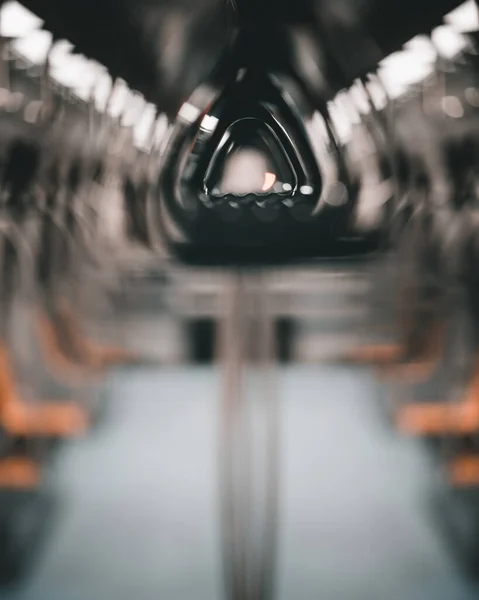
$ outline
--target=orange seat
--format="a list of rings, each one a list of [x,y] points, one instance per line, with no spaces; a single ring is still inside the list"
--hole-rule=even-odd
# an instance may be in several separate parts
[[[400,381],[410,384],[415,384],[427,381],[434,373],[441,359],[445,340],[446,328],[446,322],[436,321],[422,341],[421,346],[415,350],[414,354],[411,354],[412,341],[406,338],[404,343],[370,345],[357,348],[347,353],[344,357],[347,362],[374,367],[378,377],[386,381]]]
[[[88,418],[84,410],[74,402],[44,402],[32,403],[26,402],[19,397],[12,372],[8,353],[4,345],[0,344],[0,424],[7,433],[13,436],[37,437],[70,437],[79,435],[85,432],[88,426]]]
[[[448,472],[448,481],[455,487],[474,487],[479,485],[479,456],[475,455],[467,455],[458,458],[449,465]]]
[[[41,437],[68,438],[82,435],[88,429],[89,419],[85,411],[78,405],[73,402],[48,402],[42,401],[37,404],[16,401],[8,403],[3,410],[1,416],[2,425],[10,435],[25,437]]]
[[[455,403],[449,403],[445,402],[407,405],[401,408],[398,414],[397,421],[398,428],[405,433],[420,435],[439,435],[444,434],[467,435],[479,431],[479,371],[478,369],[461,400]],[[479,363],[476,368],[479,369]]]
[[[343,356],[344,360],[351,363],[370,366],[373,365],[390,364],[395,361],[399,360],[403,350],[399,344],[379,344],[377,345],[368,345],[352,349]]]
[[[446,403],[428,403],[420,405],[409,405],[401,408],[396,419],[396,423],[399,430],[404,433],[416,435],[435,436],[446,434],[466,435],[475,432],[479,427],[479,412],[473,405],[453,405]]]
[[[18,457],[9,457],[0,460],[0,489],[19,490],[27,490],[37,488],[41,481],[41,471],[38,465],[30,459]]]

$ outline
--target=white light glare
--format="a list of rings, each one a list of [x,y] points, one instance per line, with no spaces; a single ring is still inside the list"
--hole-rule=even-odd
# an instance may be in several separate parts
[[[328,103],[327,108],[334,126],[334,130],[338,137],[341,143],[345,144],[350,140],[352,125],[350,120],[344,109],[344,105],[340,102],[338,102],[336,97],[333,101]]]
[[[441,56],[447,59],[451,59],[458,55],[467,45],[467,40],[462,34],[447,25],[443,25],[433,30],[431,36],[432,40]]]
[[[129,90],[128,97],[125,105],[124,112],[122,119],[122,125],[127,126],[133,126],[138,120],[142,118],[143,113],[145,109],[146,103],[142,95],[138,93]]]
[[[446,115],[452,118],[461,118],[464,114],[464,110],[462,104],[458,98],[454,96],[445,96],[441,101],[442,109]]]
[[[108,73],[106,71],[99,76],[98,80],[97,80],[93,94],[93,99],[95,106],[98,111],[102,113],[106,110],[111,91],[113,85],[112,80]]]
[[[31,63],[35,65],[43,65],[47,58],[48,53],[52,45],[53,37],[51,33],[44,30],[35,30],[26,36],[15,40],[12,44],[12,50],[17,54]]]
[[[4,37],[18,38],[26,36],[36,29],[40,28],[44,22],[30,11],[16,1],[9,1],[4,4],[0,11],[0,35]]]
[[[149,102],[144,109],[143,113],[134,128],[133,134],[135,146],[140,149],[149,150],[152,142],[151,135],[156,115],[156,109],[154,105]]]
[[[118,118],[122,114],[126,104],[128,101],[130,93],[129,89],[126,84],[123,80],[116,80],[113,91],[109,102],[108,111],[110,115],[114,118]]]
[[[201,123],[201,128],[206,131],[210,133],[214,132],[219,121],[219,119],[218,118],[211,115],[205,115]]]
[[[154,136],[154,143],[156,147],[160,146],[167,132],[168,128],[168,120],[165,114],[161,114],[157,119],[155,131]]]
[[[417,50],[408,49],[390,55],[379,63],[379,73],[388,94],[391,98],[395,98],[406,92],[409,86],[421,82],[434,72],[434,67],[433,63],[427,60],[418,60],[419,55]]]
[[[351,124],[356,124],[360,122],[360,116],[357,107],[352,100],[351,94],[347,91],[343,91],[338,93],[335,99],[336,104],[339,105]]]
[[[359,82],[355,82],[349,91],[351,99],[354,105],[358,111],[362,114],[368,114],[371,109],[370,102],[367,94],[365,90]]]
[[[452,11],[444,18],[445,22],[453,27],[456,31],[465,32],[475,31],[479,30],[479,14],[477,6],[473,0],[468,0]]]
[[[73,46],[71,43],[66,40],[60,40],[55,43],[50,52],[49,57],[49,73],[52,78],[63,85],[65,85],[64,80],[69,77],[68,71],[71,67],[74,71],[74,64],[75,59],[71,53]]]
[[[385,108],[388,102],[388,97],[386,91],[380,83],[376,81],[372,80],[366,84],[373,104],[376,110],[381,110]]]
[[[193,123],[198,118],[200,114],[200,110],[196,107],[188,102],[184,102],[179,111],[178,116],[184,120],[189,123]]]
[[[105,76],[106,69],[101,65],[95,61],[90,61],[83,57],[82,74],[72,86],[73,92],[80,98],[85,101],[89,101],[93,96],[101,77]]]
[[[69,53],[73,47],[67,40],[54,45],[50,54],[50,64],[49,73],[53,80],[61,85],[70,89],[77,95],[86,101],[89,96],[98,72],[99,65],[93,61],[90,61],[82,55]]]
[[[309,195],[313,194],[314,190],[312,186],[306,185],[304,185],[300,187],[300,192],[304,195]]]
[[[52,45],[52,33],[40,29],[45,22],[17,2],[13,0],[5,3],[0,10],[0,35],[4,37],[16,38],[12,43],[13,51],[34,65],[42,65],[49,58],[49,72],[52,79],[63,86],[72,90],[77,96],[86,101],[93,95],[95,106],[101,112],[106,111],[109,98],[109,113],[114,117],[120,116],[130,101],[125,119],[132,125],[141,113],[138,128],[140,132],[152,127],[154,119],[154,106],[149,104],[145,110],[146,103],[140,94],[131,92],[125,82],[118,80],[112,93],[112,81],[105,67],[80,55],[72,54],[73,45],[65,39]],[[194,119],[198,116],[196,108],[186,103],[182,109],[182,116],[192,118],[195,111]]]
[[[417,35],[404,44],[404,49],[410,52],[414,52],[415,59],[424,63],[432,64],[436,62],[437,58],[437,52],[429,37],[425,35]]]

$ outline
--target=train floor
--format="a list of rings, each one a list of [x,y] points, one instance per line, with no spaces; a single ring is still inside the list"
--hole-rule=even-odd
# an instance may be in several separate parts
[[[111,404],[104,422],[86,438],[67,446],[58,457],[54,481],[60,500],[43,549],[22,586],[0,593],[1,600],[222,600],[216,452],[219,383],[218,370],[210,367],[181,367],[158,371],[140,370],[115,374],[111,381]],[[469,600],[479,598],[479,589],[463,578],[430,516],[428,494],[430,463],[422,446],[396,435],[386,424],[377,408],[377,387],[368,373],[337,367],[289,366],[280,370],[282,436],[279,559],[277,597],[281,600]]]

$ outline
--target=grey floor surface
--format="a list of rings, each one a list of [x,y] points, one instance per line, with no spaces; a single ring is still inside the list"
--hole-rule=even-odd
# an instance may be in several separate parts
[[[178,368],[160,372],[140,371],[116,375],[112,382],[112,405],[105,423],[87,438],[67,447],[58,459],[56,485],[61,498],[61,507],[44,550],[26,583],[16,591],[0,594],[1,600],[222,600],[216,468],[216,442],[219,384],[217,371],[209,368]],[[428,516],[427,502],[429,463],[419,447],[393,434],[382,422],[374,398],[378,391],[368,374],[332,367],[291,367],[280,371],[283,449],[278,600],[471,600],[479,598],[479,590],[462,579]]]

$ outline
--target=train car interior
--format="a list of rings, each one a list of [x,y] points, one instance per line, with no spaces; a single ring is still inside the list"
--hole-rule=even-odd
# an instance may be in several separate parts
[[[479,0],[21,0],[0,1],[0,600],[477,600],[479,596]]]

